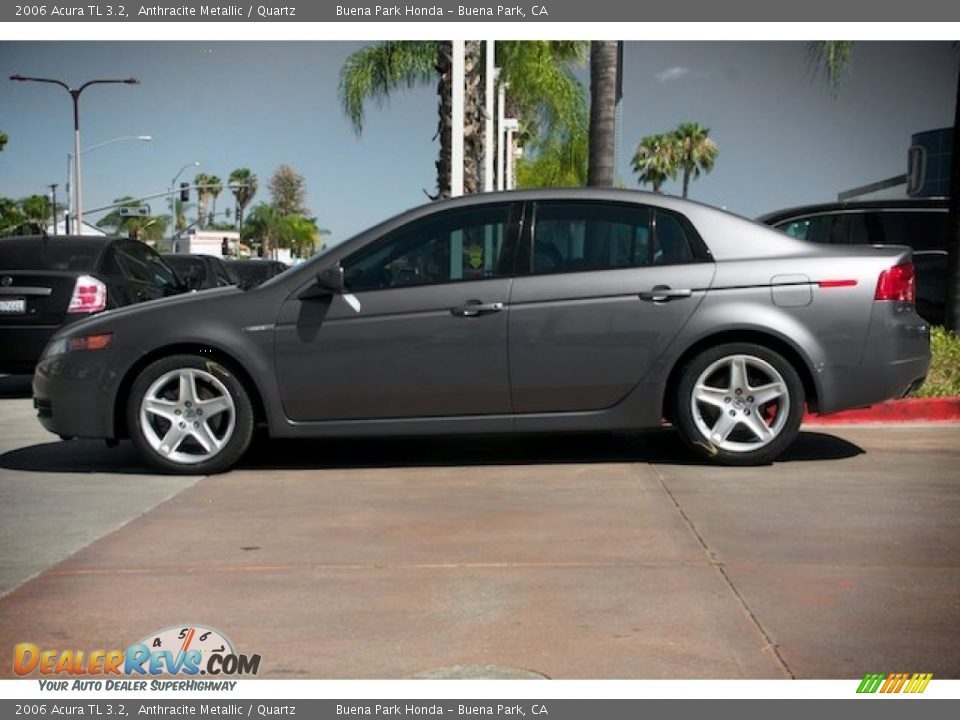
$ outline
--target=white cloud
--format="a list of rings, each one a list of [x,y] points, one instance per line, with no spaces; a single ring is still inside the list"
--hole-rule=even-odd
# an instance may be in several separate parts
[[[681,66],[673,66],[661,72],[656,75],[657,79],[660,83],[664,83],[677,80],[687,75],[691,72],[689,68]]]

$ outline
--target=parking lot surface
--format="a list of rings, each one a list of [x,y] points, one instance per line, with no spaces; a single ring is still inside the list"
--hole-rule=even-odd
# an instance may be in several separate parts
[[[851,427],[807,430],[785,457],[770,467],[721,469],[695,463],[670,430],[624,435],[258,443],[239,469],[217,477],[181,478],[157,476],[140,465],[130,443],[60,442],[37,425],[25,391],[9,378],[0,390],[0,630],[0,649],[26,640],[47,648],[122,648],[163,627],[203,623],[225,632],[240,652],[262,654],[262,677],[359,678],[457,675],[482,667],[489,673],[535,673],[557,678],[856,678],[870,672],[933,672],[937,678],[960,675],[960,425]],[[10,662],[0,662],[0,676],[12,674]]]

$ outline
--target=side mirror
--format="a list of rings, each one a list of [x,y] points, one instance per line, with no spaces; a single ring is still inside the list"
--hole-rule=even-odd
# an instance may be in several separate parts
[[[345,292],[344,269],[338,262],[336,265],[322,269],[317,276],[317,284],[323,289],[337,294]]]

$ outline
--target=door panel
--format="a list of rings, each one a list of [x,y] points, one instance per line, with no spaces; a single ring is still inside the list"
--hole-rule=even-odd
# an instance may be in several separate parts
[[[289,418],[296,421],[345,420],[503,414],[508,428],[510,405],[507,353],[507,334],[512,264],[505,261],[516,235],[520,205],[505,203],[436,213],[420,219],[358,250],[342,262],[346,286],[353,296],[333,295],[308,299],[292,295],[282,307],[275,331],[275,358],[283,405]]]
[[[715,265],[698,256],[692,227],[680,216],[634,204],[539,203],[535,209],[530,256],[533,275],[516,278],[511,295],[509,341],[512,402],[515,413],[580,411],[603,409],[618,403],[640,381],[699,304],[711,282]]]

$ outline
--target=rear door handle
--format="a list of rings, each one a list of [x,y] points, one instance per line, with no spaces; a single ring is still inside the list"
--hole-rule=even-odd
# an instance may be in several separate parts
[[[484,303],[479,300],[470,300],[462,305],[450,309],[451,314],[457,317],[476,317],[476,316],[500,312],[504,306],[502,302]]]
[[[692,289],[673,289],[665,285],[657,285],[647,292],[643,292],[639,294],[640,299],[645,301],[660,302],[666,302],[675,299],[692,297]]]

